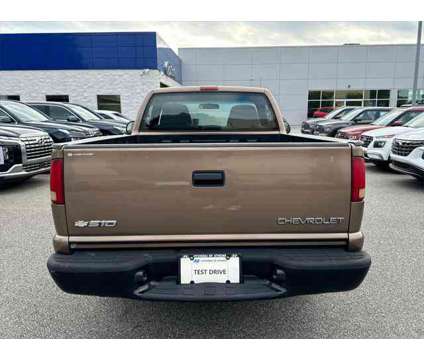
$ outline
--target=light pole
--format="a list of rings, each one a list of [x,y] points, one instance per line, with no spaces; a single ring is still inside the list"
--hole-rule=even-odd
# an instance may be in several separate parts
[[[421,42],[422,25],[422,21],[418,21],[418,26],[417,42],[416,49],[415,65],[414,76],[413,86],[412,97],[412,105],[416,105],[417,101],[417,87],[419,71],[420,54]]]

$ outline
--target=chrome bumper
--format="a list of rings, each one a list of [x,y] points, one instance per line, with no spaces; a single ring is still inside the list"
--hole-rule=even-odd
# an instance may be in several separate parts
[[[32,161],[28,163],[24,164],[17,164],[13,165],[10,169],[5,172],[0,172],[0,179],[12,179],[16,178],[33,176],[47,171],[50,169],[51,156],[40,158],[36,161]],[[31,165],[33,169],[36,165],[40,165],[36,169],[30,170],[24,169],[30,167]]]

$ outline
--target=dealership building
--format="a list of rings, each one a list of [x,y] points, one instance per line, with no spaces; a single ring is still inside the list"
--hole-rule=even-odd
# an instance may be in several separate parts
[[[205,48],[180,48],[177,55],[155,32],[126,32],[122,33],[13,34],[0,34],[0,98],[19,99],[23,101],[53,100],[80,103],[94,109],[109,109],[118,110],[131,117],[135,117],[138,107],[148,91],[160,87],[186,85],[231,85],[260,86],[269,88],[276,98],[286,119],[293,124],[298,124],[316,108],[348,105],[361,106],[398,106],[411,101],[416,45],[368,45],[348,44],[337,46],[291,46],[269,47]],[[422,57],[418,82],[419,99],[424,100],[424,52]]]
[[[259,86],[268,87],[277,99],[285,117],[293,124],[299,123],[314,109],[320,107],[349,105],[360,106],[399,106],[411,100],[415,59],[416,45],[351,45],[347,44],[338,46],[291,46],[269,47],[219,48],[186,48],[178,50],[182,63],[183,85],[213,84]],[[418,88],[420,99],[424,100],[424,55],[420,65]]]
[[[116,110],[134,118],[141,103],[148,91],[164,86],[177,86],[181,84],[181,60],[155,32],[122,32],[118,33],[0,34],[0,99],[9,99],[25,101],[66,101],[83,104],[93,109]]]

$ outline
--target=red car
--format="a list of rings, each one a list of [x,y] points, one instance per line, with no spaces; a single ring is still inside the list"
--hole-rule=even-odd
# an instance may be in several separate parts
[[[360,125],[356,125],[344,128],[338,131],[336,135],[337,138],[356,140],[359,140],[362,134],[367,131],[384,127],[389,126],[402,126],[414,118],[418,115],[424,112],[424,107],[410,107],[408,108],[396,108],[382,116],[370,124]]]
[[[316,109],[313,113],[313,118],[322,118],[326,116],[329,113],[335,109],[334,107],[323,107]]]

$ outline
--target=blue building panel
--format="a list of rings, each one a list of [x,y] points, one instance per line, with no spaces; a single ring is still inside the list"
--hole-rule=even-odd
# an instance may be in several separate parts
[[[153,32],[124,32],[122,33],[55,33],[33,34],[0,34],[0,70],[74,70],[105,69],[157,69],[162,70],[162,65],[165,60],[163,51],[158,49],[157,33]],[[180,58],[168,47],[167,53],[170,58],[169,62],[178,64]],[[177,79],[181,80],[180,71]]]

